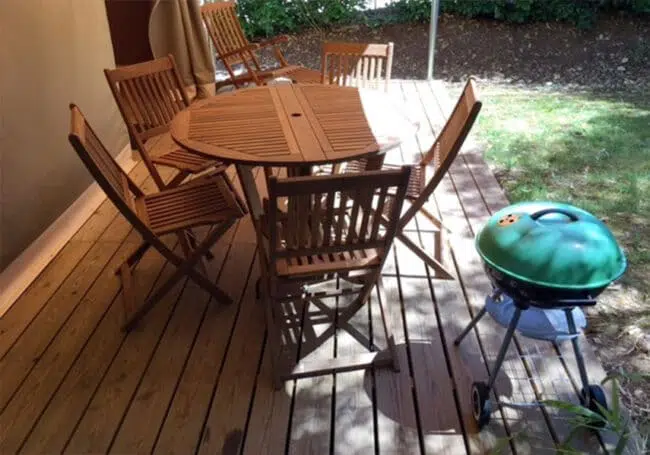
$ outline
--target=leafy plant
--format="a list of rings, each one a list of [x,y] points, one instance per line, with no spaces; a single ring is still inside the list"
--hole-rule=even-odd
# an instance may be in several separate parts
[[[426,22],[430,20],[431,0],[396,0],[378,14],[373,10],[364,15],[365,0],[239,0],[238,5],[245,32],[251,37],[271,36],[283,33],[294,33],[308,27],[317,28],[349,23],[366,23],[373,26],[389,23],[418,22]],[[440,7],[442,12],[471,17],[482,17],[517,23],[536,21],[567,21],[575,23],[578,27],[585,28],[592,25],[601,10],[625,10],[637,13],[650,13],[650,0],[441,0]]]
[[[239,15],[246,33],[249,37],[271,36],[283,33],[295,33],[306,27],[317,28],[359,21],[361,13],[365,4],[364,0],[238,0]]]
[[[558,453],[572,453],[573,449],[571,445],[572,440],[579,430],[584,429],[598,430],[605,428],[617,436],[618,441],[613,453],[616,455],[623,454],[627,448],[632,438],[636,433],[629,418],[621,405],[620,396],[619,380],[624,377],[629,380],[649,379],[642,375],[632,375],[621,373],[616,373],[607,376],[602,382],[603,386],[608,382],[612,382],[611,395],[611,402],[607,409],[596,402],[597,412],[582,405],[560,400],[542,400],[540,404],[568,412],[573,415],[571,422],[571,431],[558,448]]]
[[[609,9],[626,10],[639,13],[645,13],[650,12],[650,0],[485,0],[481,1],[455,0],[441,0],[440,5],[441,12],[456,14],[469,17],[483,17],[517,23],[536,21],[567,21],[575,23],[578,27],[583,28],[591,26],[597,18],[599,11]],[[389,12],[385,17],[385,22],[425,22],[429,20],[431,4],[431,0],[397,0],[388,7]]]
[[[622,9],[631,11],[637,13],[650,13],[650,0],[610,0],[606,2],[607,6],[613,9]]]

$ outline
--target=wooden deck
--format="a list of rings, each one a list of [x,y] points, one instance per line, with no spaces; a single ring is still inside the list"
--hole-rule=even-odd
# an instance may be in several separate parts
[[[495,388],[500,404],[489,426],[479,433],[471,417],[470,382],[487,378],[486,359],[491,366],[505,330],[486,317],[457,349],[451,342],[481,306],[491,288],[472,244],[475,233],[490,214],[508,203],[485,163],[470,145],[459,158],[430,203],[452,233],[446,259],[458,275],[455,281],[432,280],[424,264],[398,242],[384,271],[384,282],[394,323],[402,368],[400,373],[384,370],[345,373],[289,382],[281,392],[272,388],[262,309],[254,298],[254,284],[258,273],[253,229],[249,219],[243,219],[216,246],[210,268],[216,282],[238,302],[226,307],[211,302],[208,295],[190,282],[183,281],[129,335],[119,331],[123,316],[119,281],[113,271],[139,239],[108,201],[91,217],[0,322],[0,453],[127,453],[316,454],[449,454],[498,452],[531,453],[555,452],[556,445],[572,431],[567,416],[536,406],[511,404],[556,397],[577,402],[578,376],[569,345],[560,347],[521,338],[512,346]],[[429,146],[450,105],[440,83],[404,81],[392,84],[391,94],[408,105],[423,127],[401,150],[408,157]],[[149,252],[136,269],[140,292],[147,293],[173,271],[155,252]],[[375,330],[377,311],[375,295],[367,309],[353,320],[358,333],[381,346],[380,331]],[[574,438],[574,447],[585,453],[602,453],[615,442],[609,436],[583,432]],[[356,340],[343,330],[321,348],[321,356],[354,353]],[[425,220],[418,219],[409,234],[426,246],[433,240]],[[605,373],[582,338],[592,382],[599,382]],[[141,164],[132,173],[134,180],[150,191],[154,185]]]

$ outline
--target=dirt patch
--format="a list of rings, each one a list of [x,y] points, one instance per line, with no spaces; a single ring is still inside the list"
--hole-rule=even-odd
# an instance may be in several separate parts
[[[602,18],[593,29],[579,30],[570,24],[558,23],[541,23],[517,25],[487,20],[478,20],[446,15],[441,16],[436,46],[435,77],[451,82],[463,80],[471,74],[480,78],[509,83],[582,86],[607,90],[617,90],[650,85],[650,19],[621,14]],[[426,76],[429,24],[391,24],[375,28],[359,25],[344,27],[331,30],[311,30],[293,37],[286,49],[288,61],[319,69],[321,42],[326,41],[395,42],[394,78],[421,79]]]
[[[650,341],[648,299],[638,293],[635,289],[614,287],[599,298],[599,304],[589,312],[590,324],[587,335],[595,347],[599,357],[608,371],[622,371],[638,374],[650,374]],[[650,431],[650,383],[642,381],[623,379],[623,397],[634,417],[648,435]]]

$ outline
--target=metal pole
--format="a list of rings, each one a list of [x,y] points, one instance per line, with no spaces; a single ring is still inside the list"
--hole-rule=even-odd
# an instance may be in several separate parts
[[[431,0],[431,11],[430,28],[429,39],[428,56],[427,79],[429,80],[433,79],[434,58],[435,50],[435,45],[437,30],[439,11],[439,0]]]

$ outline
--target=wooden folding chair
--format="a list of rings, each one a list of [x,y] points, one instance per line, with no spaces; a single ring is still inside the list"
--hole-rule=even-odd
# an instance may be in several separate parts
[[[437,278],[446,279],[453,279],[453,275],[443,263],[442,250],[444,243],[443,234],[445,230],[439,219],[426,209],[425,204],[440,183],[452,164],[469,133],[480,111],[482,104],[478,98],[474,81],[471,77],[464,87],[463,91],[446,123],[432,146],[419,163],[411,165],[412,170],[406,197],[411,204],[399,220],[396,237],[401,241],[428,265],[434,269]],[[435,225],[435,242],[433,254],[429,254],[404,234],[404,229],[419,211]],[[366,170],[367,160],[362,159],[346,163],[345,173],[354,173]],[[381,169],[391,169],[397,166],[385,163]]]
[[[321,66],[321,83],[335,84],[343,86],[349,86],[375,88],[383,88],[386,92],[389,86],[392,70],[393,53],[394,47],[392,42],[386,44],[331,42],[325,42],[322,47]]]
[[[189,106],[190,102],[183,86],[172,55],[161,58],[128,66],[124,66],[111,70],[105,69],[105,75],[129,132],[143,160],[159,189],[177,186],[190,175],[198,174],[210,169],[217,173],[225,170],[227,166],[219,161],[205,157],[184,149],[174,143],[168,131],[171,122],[177,113]],[[180,172],[166,185],[157,170],[156,165],[168,166],[176,169]],[[148,139],[161,135],[157,143],[158,154],[152,155],[146,146]]]
[[[210,175],[197,178],[176,187],[145,195],[114,160],[89,125],[81,112],[75,105],[71,105],[71,127],[69,141],[96,181],[122,214],[143,237],[144,243],[117,269],[122,281],[126,319],[124,330],[130,330],[183,276],[187,276],[223,303],[231,303],[230,297],[209,280],[204,267],[202,271],[196,270],[195,265],[202,265],[202,257],[214,244],[247,210],[224,175]],[[177,269],[141,306],[136,306],[132,285],[132,270],[149,247],[154,247]],[[185,258],[179,256],[164,244],[160,236],[176,233],[188,252]],[[186,235],[191,227],[208,226],[212,229],[194,249],[190,247]]]
[[[262,275],[258,291],[265,308],[270,344],[272,351],[275,385],[280,388],[282,380],[378,366],[392,366],[396,371],[399,367],[395,351],[395,344],[391,331],[380,274],[394,237],[409,178],[410,167],[397,170],[368,172],[352,175],[294,177],[281,180],[274,176],[269,179],[269,198],[268,209],[261,221],[262,229],[268,230],[268,237],[258,231],[258,245]],[[375,284],[382,295],[378,304],[389,351],[380,353],[372,352],[355,356],[303,361],[298,359],[312,352],[338,329],[349,327],[349,321],[366,302]],[[321,310],[330,326],[318,336],[310,336],[308,313],[309,304]],[[346,306],[331,309],[322,303],[324,299],[342,296],[356,295],[355,299]],[[338,277],[344,278],[345,288],[327,291],[320,285]],[[292,305],[302,306],[304,317],[288,314],[286,309]],[[395,202],[388,207],[389,194],[396,195]],[[286,212],[278,211],[281,206]]]
[[[288,63],[278,45],[289,40],[285,34],[266,41],[251,43],[246,38],[237,14],[235,1],[219,1],[201,6],[201,14],[219,59],[224,65],[230,77],[226,80],[217,83],[217,88],[231,84],[239,88],[250,82],[260,85],[266,84],[270,80],[283,77],[298,83],[319,83],[321,75],[318,71]],[[272,47],[278,66],[270,69],[263,69],[256,52],[267,47]],[[240,75],[235,74],[236,65],[243,65],[247,72]]]
[[[362,88],[368,88],[388,90],[391,77],[394,46],[392,42],[385,44],[341,42],[325,42],[322,47],[321,62],[321,84],[333,84],[341,86],[352,86]],[[340,172],[342,164],[328,164],[319,166],[314,169],[314,174],[335,174]]]

